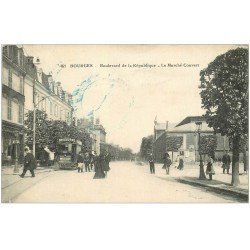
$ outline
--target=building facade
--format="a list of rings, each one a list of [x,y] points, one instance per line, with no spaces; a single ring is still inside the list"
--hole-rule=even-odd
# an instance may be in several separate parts
[[[62,89],[60,82],[55,82],[51,75],[45,74],[40,66],[40,61],[38,58],[34,63],[34,58],[31,56],[25,56],[22,48],[15,45],[4,45],[2,51],[2,132],[1,143],[2,165],[12,165],[17,160],[22,163],[25,140],[24,129],[24,121],[27,113],[36,109],[45,111],[48,115],[48,119],[66,121],[69,125],[72,121],[72,115],[73,111],[72,104],[72,95]]]
[[[24,90],[24,81],[26,74],[25,67],[25,63],[23,49],[13,45],[4,46],[2,50],[2,130],[1,143],[2,165],[13,165],[16,159],[21,163],[23,158],[24,142],[24,105],[25,101]]]
[[[186,161],[194,162],[199,160],[198,134],[196,122],[201,122],[200,135],[213,135],[214,133],[213,129],[209,127],[204,117],[200,116],[194,116],[192,117],[187,117],[182,121],[178,124],[173,124],[159,123],[155,122],[154,131],[154,142],[153,144],[155,157],[157,162],[162,162],[164,153],[167,152],[173,157],[173,161],[178,161],[178,156],[182,155]],[[217,147],[215,153],[215,159],[220,160],[225,152],[225,151],[229,150],[229,141],[227,137],[216,133],[217,141]],[[182,137],[182,144],[178,151],[173,153],[168,151],[166,145],[166,141],[168,136],[177,136]]]
[[[93,133],[95,136],[96,144],[96,148],[95,150],[98,156],[100,154],[102,150],[105,150],[106,146],[106,132],[104,126],[100,124],[100,120],[98,119],[96,119],[96,123],[94,124]]]
[[[26,57],[26,65],[27,75],[25,79],[25,86],[24,88],[25,96],[29,96],[31,98],[26,98],[27,100],[25,103],[25,114],[29,111],[33,111],[35,108],[42,111],[45,111],[48,116],[48,119],[55,120],[60,120],[65,121],[68,123],[72,123],[72,111],[73,113],[72,104],[72,95],[62,89],[60,82],[55,82],[52,77],[52,75],[45,74],[40,66],[40,60],[37,58],[33,63],[33,57]]]

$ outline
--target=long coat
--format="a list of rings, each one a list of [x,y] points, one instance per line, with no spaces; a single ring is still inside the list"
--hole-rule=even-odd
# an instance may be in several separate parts
[[[108,154],[104,156],[103,169],[103,171],[109,171],[110,169],[109,164],[111,160],[111,156]]]
[[[34,157],[32,153],[27,153],[24,158],[24,169],[31,170],[35,169],[36,167],[36,162]]]
[[[104,156],[102,155],[98,155],[100,156],[96,157],[95,166],[95,174],[93,178],[96,179],[98,179],[105,178],[105,174],[103,169],[104,163]]]

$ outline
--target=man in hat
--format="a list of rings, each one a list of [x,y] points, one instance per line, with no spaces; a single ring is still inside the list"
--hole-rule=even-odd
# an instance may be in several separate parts
[[[231,162],[231,159],[229,154],[227,150],[226,152],[223,156],[222,160],[223,164],[222,166],[223,170],[223,173],[224,175],[226,170],[228,175],[229,173],[230,166]]]
[[[151,174],[155,174],[155,168],[154,161],[154,157],[152,153],[150,153],[148,161],[149,161],[150,170]]]
[[[34,170],[36,166],[36,162],[34,157],[32,153],[30,151],[28,147],[27,146],[24,150],[24,156],[25,154],[24,160],[24,164],[23,173],[19,176],[22,178],[24,177],[27,171],[28,170],[29,170],[33,178],[34,176],[35,178]]]

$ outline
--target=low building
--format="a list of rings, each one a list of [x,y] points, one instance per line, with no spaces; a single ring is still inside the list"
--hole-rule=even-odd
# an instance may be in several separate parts
[[[172,155],[172,152],[169,152],[168,150],[166,146],[166,140],[167,136],[178,136],[182,137],[182,144],[178,151],[173,153],[173,161],[176,161],[180,155],[183,155],[186,161],[194,162],[199,160],[198,135],[196,122],[201,122],[200,135],[213,135],[214,133],[213,129],[209,127],[204,117],[200,116],[190,116],[183,119],[180,123],[176,124],[161,123],[155,122],[154,131],[154,152],[156,161],[161,162],[163,161],[163,156],[165,152],[168,152]],[[217,141],[217,147],[215,153],[215,158],[221,159],[225,151],[229,149],[229,141],[227,137],[216,133]]]

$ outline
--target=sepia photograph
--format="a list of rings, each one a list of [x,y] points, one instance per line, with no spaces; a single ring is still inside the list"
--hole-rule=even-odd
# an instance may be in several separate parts
[[[2,80],[1,113],[2,124],[1,139],[1,203],[248,203],[249,185],[248,111],[249,101],[249,46],[244,44],[191,44],[185,45],[175,44],[127,44],[83,45],[57,44],[2,44]]]

